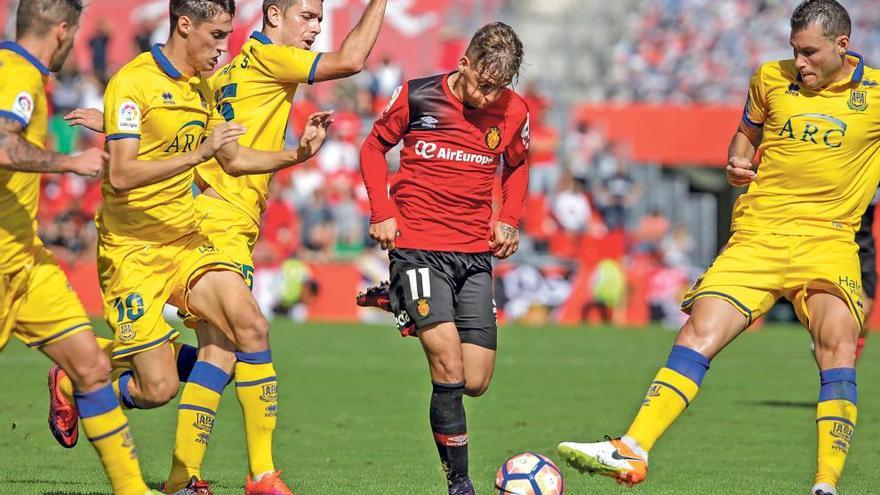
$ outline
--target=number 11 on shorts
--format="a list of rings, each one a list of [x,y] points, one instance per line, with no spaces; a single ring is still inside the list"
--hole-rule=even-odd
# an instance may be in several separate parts
[[[417,269],[411,269],[406,271],[409,281],[412,300],[416,300],[420,298],[431,298],[431,292],[429,274],[429,268],[419,268]],[[416,271],[419,273],[421,280],[421,284],[424,292],[421,296],[419,295]]]

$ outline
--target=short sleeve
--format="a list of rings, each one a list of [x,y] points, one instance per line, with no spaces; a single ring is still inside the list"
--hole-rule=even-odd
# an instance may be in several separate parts
[[[767,113],[766,95],[764,89],[763,73],[762,68],[758,68],[752,76],[749,85],[749,89],[747,98],[743,112],[742,121],[746,124],[752,127],[759,128],[763,126]]]
[[[0,83],[0,116],[19,122],[24,129],[29,126],[35,107],[37,95],[42,91],[42,80],[36,75],[36,71],[23,71],[21,73]]]
[[[296,83],[306,83],[311,84],[314,80],[315,72],[322,54],[294,47],[286,47],[278,45],[265,45],[254,51],[254,55],[259,57],[259,61],[250,61],[262,64],[264,70],[275,79],[281,82]]]
[[[140,138],[143,112],[145,108],[139,87],[134,81],[127,77],[115,77],[110,82],[105,90],[104,101],[104,124],[107,140],[112,140],[130,138]]]
[[[387,146],[392,147],[399,142],[408,128],[409,120],[408,85],[405,84],[395,89],[391,96],[388,104],[380,117],[374,124],[372,132],[381,142]]]
[[[504,153],[504,157],[505,163],[509,166],[516,167],[524,163],[528,156],[528,152],[530,145],[530,132],[529,115],[527,111],[524,117],[517,128],[517,132],[512,138],[510,143]]]

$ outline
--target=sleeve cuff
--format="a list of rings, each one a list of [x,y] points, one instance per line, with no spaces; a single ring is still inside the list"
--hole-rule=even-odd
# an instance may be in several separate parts
[[[518,229],[519,227],[519,218],[515,218],[509,215],[501,214],[498,219],[501,222],[511,226]]]
[[[751,127],[755,128],[759,128],[763,127],[763,123],[753,122],[755,121],[750,120],[746,111],[745,110],[743,111],[742,120],[743,122]]]
[[[114,134],[110,134],[106,136],[105,140],[110,141],[124,139],[140,139],[141,135],[140,134],[124,133],[118,133]]]
[[[27,128],[30,123],[20,115],[16,113],[9,111],[4,110],[0,110],[0,117],[7,118],[15,121],[21,124],[23,128]]]
[[[318,53],[313,62],[308,76],[308,84],[311,85],[315,82],[314,81],[318,64],[323,54],[324,53]]]

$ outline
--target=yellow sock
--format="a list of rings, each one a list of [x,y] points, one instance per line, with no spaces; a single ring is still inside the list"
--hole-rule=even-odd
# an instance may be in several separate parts
[[[688,406],[698,393],[701,384],[710,364],[708,359],[698,352],[684,346],[674,345],[665,366],[660,369],[650,387],[637,414],[626,435],[637,442],[646,454],[662,435]]]
[[[229,380],[229,375],[219,368],[209,363],[200,361],[195,363],[183,390],[178,408],[178,423],[171,470],[167,482],[167,488],[173,491],[181,490],[193,476],[201,479],[200,470],[214,424],[215,414],[221,399],[222,392]]]
[[[58,380],[58,387],[59,391],[63,394],[68,401],[71,402],[74,400],[74,390],[72,382],[69,378],[66,373],[63,373]]]
[[[698,393],[700,387],[690,379],[679,373],[665,367],[660,369],[651,385],[639,410],[626,435],[636,440],[641,448],[647,452],[688,406]]]
[[[76,393],[75,397],[82,422],[83,430],[97,452],[112,486],[114,495],[144,495],[149,489],[143,481],[134,444],[126,418],[111,387],[108,385],[100,389],[87,393]]]
[[[857,419],[857,389],[854,368],[835,368],[820,372],[821,382],[819,401],[817,405],[817,467],[815,483],[827,483],[836,487],[842,472]]]
[[[122,408],[125,409],[139,408],[134,403],[128,388],[129,383],[132,378],[133,374],[132,370],[124,368],[115,368],[111,370],[111,380],[112,388]]]
[[[242,409],[246,436],[249,464],[251,475],[255,476],[275,470],[272,455],[272,437],[276,426],[277,406],[277,382],[276,375],[271,359],[271,350],[254,353],[236,353],[237,361],[235,369],[236,391]]]

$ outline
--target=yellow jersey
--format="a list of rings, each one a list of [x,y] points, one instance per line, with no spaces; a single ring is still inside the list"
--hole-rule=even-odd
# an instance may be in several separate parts
[[[764,63],[752,76],[743,117],[744,124],[762,129],[762,141],[758,149],[760,160],[757,175],[746,192],[739,197],[734,208],[732,230],[801,235],[817,235],[832,232],[852,236],[860,225],[861,217],[876,191],[880,172],[880,71],[866,66],[859,54],[849,51],[847,61],[854,67],[851,77],[815,92],[803,86],[793,60]]]
[[[208,83],[214,92],[213,98],[217,106],[208,126],[209,131],[221,121],[234,121],[246,127],[247,133],[239,139],[239,144],[261,151],[280,151],[284,149],[284,140],[293,98],[299,83],[313,83],[316,68],[321,55],[307,50],[273,44],[262,32],[254,32],[233,60],[215,73]],[[225,173],[215,158],[197,166],[196,172],[199,181],[211,187],[223,198],[243,211],[258,225],[266,205],[271,174],[249,175],[233,177]]]
[[[104,97],[104,121],[107,141],[122,139],[139,139],[138,160],[163,160],[195,149],[203,140],[212,105],[209,104],[210,92],[206,81],[200,76],[188,77],[175,68],[161,50],[162,45],[156,44],[150,52],[143,53],[120,69],[107,85]],[[165,243],[197,231],[193,194],[194,172],[190,169],[159,182],[127,191],[116,191],[105,176],[102,186],[104,203],[96,219],[101,232],[149,243]]]
[[[19,122],[24,129],[22,136],[26,141],[37,148],[44,149],[47,136],[48,117],[47,102],[44,85],[50,72],[42,63],[14,41],[0,42],[0,117]],[[0,249],[0,273],[11,273],[32,262],[33,247],[42,245],[36,234],[36,216],[39,200],[41,174],[15,171],[0,168]]]

